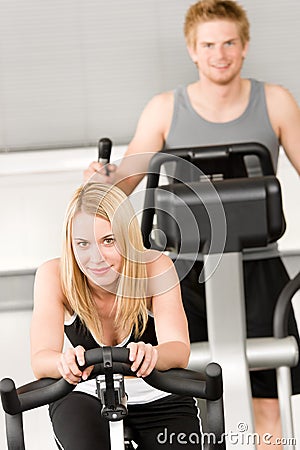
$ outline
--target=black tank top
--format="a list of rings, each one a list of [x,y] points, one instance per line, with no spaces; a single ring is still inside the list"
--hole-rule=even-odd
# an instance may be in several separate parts
[[[69,340],[74,347],[81,345],[87,350],[100,347],[102,345],[96,341],[92,334],[88,329],[82,322],[77,314],[75,318],[70,324],[64,324],[64,331]],[[137,340],[134,336],[134,329],[128,338],[124,342],[122,346],[124,346],[131,342],[143,341],[143,342],[152,344],[153,345],[157,345],[157,340],[156,336],[154,323],[154,319],[152,315],[148,314],[148,319],[145,331]]]

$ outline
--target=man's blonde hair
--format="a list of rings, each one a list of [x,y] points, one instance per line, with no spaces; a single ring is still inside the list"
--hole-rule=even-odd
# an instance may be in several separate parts
[[[187,11],[184,24],[184,33],[187,45],[194,48],[196,44],[196,36],[197,28],[199,24],[216,20],[226,20],[231,21],[237,24],[239,34],[243,47],[250,40],[250,27],[246,12],[239,4],[232,0],[201,0],[191,6]]]

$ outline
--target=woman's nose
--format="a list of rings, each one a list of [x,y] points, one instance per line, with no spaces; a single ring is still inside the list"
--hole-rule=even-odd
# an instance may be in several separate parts
[[[91,246],[90,259],[91,262],[98,263],[103,261],[104,259],[99,247],[96,243],[95,244]]]

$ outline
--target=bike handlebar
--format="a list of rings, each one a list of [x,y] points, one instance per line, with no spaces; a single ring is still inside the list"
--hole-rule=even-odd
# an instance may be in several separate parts
[[[172,369],[164,372],[154,369],[149,376],[144,378],[145,382],[158,389],[171,393],[207,399],[207,421],[208,431],[215,435],[219,443],[213,446],[213,449],[224,450],[226,446],[223,438],[225,429],[224,421],[222,373],[220,365],[211,362],[206,368],[205,373],[200,373],[186,369]],[[72,391],[76,387],[63,379],[45,378],[31,382],[16,389],[14,381],[7,377],[0,382],[0,391],[3,408],[5,412],[8,450],[25,450],[22,416],[22,412],[51,403],[63,397]],[[129,350],[125,348],[113,347],[104,347],[85,351],[85,366],[80,369],[93,365],[95,366],[89,378],[93,378],[108,371],[125,375],[134,375],[131,369],[131,363],[129,359]]]
[[[163,372],[154,369],[150,375],[144,378],[145,382],[156,388],[164,391],[182,395],[188,395],[211,400],[217,400],[221,398],[223,393],[221,367],[216,363],[212,363],[207,366],[204,377],[197,372],[186,369],[172,369]],[[9,378],[5,378],[0,383],[1,398],[4,411],[9,414],[13,415],[38,407],[48,404],[66,395],[76,387],[63,379],[56,379],[46,378],[32,382],[16,389],[14,381]],[[125,375],[135,375],[131,370],[131,363],[129,360],[129,350],[125,348],[112,347],[111,352],[113,364],[113,372]],[[103,354],[103,348],[96,348],[85,352],[85,359],[86,363],[84,367],[95,366],[90,378],[95,378],[96,376],[104,373]]]

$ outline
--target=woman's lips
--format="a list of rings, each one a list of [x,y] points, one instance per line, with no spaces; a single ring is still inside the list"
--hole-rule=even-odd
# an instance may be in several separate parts
[[[89,271],[93,273],[94,275],[98,275],[98,276],[106,274],[111,268],[109,265],[108,267],[98,268],[89,268]]]

